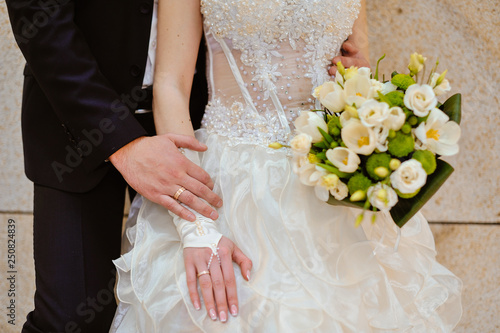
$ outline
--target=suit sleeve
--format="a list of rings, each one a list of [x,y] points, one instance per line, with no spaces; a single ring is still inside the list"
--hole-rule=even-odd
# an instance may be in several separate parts
[[[98,65],[83,35],[74,22],[75,0],[36,1],[30,0],[7,0],[6,2],[14,35],[32,73],[48,100],[61,123],[74,139],[77,147],[85,151],[86,165],[91,169],[95,168],[116,151],[133,140],[147,133],[134,117],[130,109],[130,105],[120,100],[119,96],[99,70]]]

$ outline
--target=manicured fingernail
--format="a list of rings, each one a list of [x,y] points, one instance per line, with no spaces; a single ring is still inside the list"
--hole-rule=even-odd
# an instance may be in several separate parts
[[[249,271],[248,269],[247,273],[246,277],[247,275],[247,280],[250,280],[250,269]]]
[[[231,308],[231,315],[233,316],[237,316],[238,312],[238,310],[236,306],[237,305],[232,305]]]
[[[196,216],[194,214],[190,213],[189,215],[188,213],[188,219],[194,221],[196,220]]]
[[[210,218],[213,220],[216,220],[218,218],[218,214],[214,211],[210,214]]]
[[[217,318],[217,317],[216,313],[214,309],[211,309],[209,312],[211,319],[215,321]]]
[[[223,203],[223,202],[221,199],[217,204],[216,206],[219,208],[222,207]]]
[[[221,311],[219,315],[220,321],[224,323],[225,322],[227,321],[227,316],[225,312],[223,311]]]
[[[194,306],[196,310],[200,310],[201,309],[200,305],[196,300],[194,303]]]

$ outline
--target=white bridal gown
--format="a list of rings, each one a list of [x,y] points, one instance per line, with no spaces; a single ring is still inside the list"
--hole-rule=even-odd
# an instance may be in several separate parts
[[[188,295],[182,245],[171,217],[165,209],[147,200],[141,205],[136,225],[126,231],[133,248],[116,261],[119,277],[116,293],[120,303],[111,332],[175,332],[450,332],[461,318],[461,281],[437,262],[433,237],[426,220],[419,213],[403,228],[398,244],[397,227],[381,214],[374,226],[367,222],[361,228],[354,228],[356,210],[331,206],[317,199],[312,188],[301,184],[293,171],[290,151],[286,149],[274,150],[267,147],[272,141],[287,143],[293,134],[293,121],[301,111],[313,108],[312,89],[329,79],[327,67],[349,34],[360,7],[357,0],[202,0],[201,4],[208,47],[208,78],[211,96],[201,129],[195,135],[210,148],[200,156],[201,166],[213,177],[216,192],[225,200],[217,223],[221,232],[236,243],[253,262],[251,282],[244,281],[235,265],[240,313],[224,324],[209,318],[204,307],[199,311],[195,310]]]

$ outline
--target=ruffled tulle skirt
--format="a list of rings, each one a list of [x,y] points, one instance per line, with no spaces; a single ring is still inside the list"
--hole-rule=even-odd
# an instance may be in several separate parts
[[[312,188],[301,184],[291,168],[291,160],[285,149],[277,150],[249,143],[238,142],[199,129],[196,136],[210,148],[201,155],[202,167],[213,177],[216,192],[224,199],[224,206],[219,212],[218,229],[234,242],[253,262],[252,276],[249,283],[241,277],[238,266],[234,264],[239,296],[239,315],[228,319],[227,324],[210,320],[204,308],[197,312],[191,303],[186,283],[182,246],[170,216],[164,208],[145,199],[125,234],[131,249],[115,262],[118,272],[117,295],[119,305],[111,331],[140,333],[167,332],[425,332],[450,332],[461,317],[461,281],[437,261],[433,237],[426,220],[419,213],[399,232],[389,217],[379,214],[374,225],[367,221],[359,228],[354,227],[356,210],[329,205],[317,199]]]

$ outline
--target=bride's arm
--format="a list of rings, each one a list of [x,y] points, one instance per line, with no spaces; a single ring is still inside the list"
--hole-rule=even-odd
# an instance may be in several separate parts
[[[195,136],[189,114],[189,100],[202,30],[202,20],[199,0],[160,0],[158,8],[158,28],[155,76],[153,86],[153,109],[156,129],[158,134],[174,133]],[[238,303],[235,278],[232,262],[235,261],[240,267],[243,277],[248,280],[252,263],[232,242],[217,231],[214,221],[204,219],[194,212],[197,216],[196,225],[173,215],[174,221],[184,245],[184,258],[187,283],[191,300],[196,309],[201,309],[197,286],[198,279],[201,288],[207,313],[214,321],[218,317],[223,322],[227,321],[228,311],[235,316],[238,312]],[[186,157],[199,165],[196,153],[186,150]],[[185,190],[182,194],[185,203],[186,195],[193,195]],[[199,225],[204,230],[203,234],[196,233]],[[217,246],[211,245],[218,242]]]
[[[333,58],[332,61],[333,66],[331,67],[329,72],[331,75],[335,75],[337,71],[336,65],[340,60],[345,67],[357,66],[355,67],[370,67],[369,58],[369,46],[367,22],[366,11],[366,5],[365,0],[361,0],[361,5],[358,17],[354,23],[351,34],[346,42],[343,43],[341,51],[342,54]]]
[[[163,0],[158,3],[158,28],[156,59],[153,88],[153,110],[156,129],[158,134],[173,133],[195,136],[189,114],[189,99],[202,32],[202,19],[198,0],[169,1]]]

